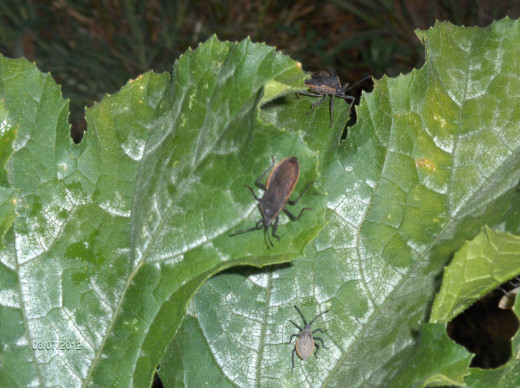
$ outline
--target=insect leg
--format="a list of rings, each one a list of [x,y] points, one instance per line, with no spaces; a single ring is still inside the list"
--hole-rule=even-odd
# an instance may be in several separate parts
[[[291,205],[295,205],[299,200],[306,192],[310,187],[310,186],[316,182],[317,181],[313,181],[309,183],[301,193],[295,200],[288,200],[288,203]]]
[[[272,235],[277,238],[278,241],[280,241],[280,237],[276,234],[277,229],[279,220],[279,217],[276,217],[275,222],[272,229]]]
[[[317,343],[315,343],[316,351],[314,353],[316,359],[317,357],[317,352],[319,351],[320,347]]]
[[[260,181],[273,167],[275,164],[274,157],[272,154],[272,163],[270,167],[268,167],[256,181],[255,184],[260,188],[264,190],[266,189],[266,186],[262,183]],[[256,200],[256,197],[255,198]]]
[[[324,98],[322,98],[318,101],[312,104],[310,112],[306,113],[308,114],[312,113],[316,106],[317,106],[324,102],[324,101],[328,96],[327,94],[322,97]]]
[[[312,330],[312,334],[313,334],[319,331],[319,332],[324,333],[327,331],[325,330],[321,330],[323,329],[319,328],[317,329],[313,331]]]
[[[244,185],[244,187],[248,188],[251,192],[253,196],[256,199],[254,200],[260,201],[261,199],[262,198],[258,198],[255,193],[253,189],[254,188],[249,187],[251,186]]]
[[[323,339],[319,337],[313,337],[314,340],[317,340],[321,342],[323,347],[326,349],[328,349],[324,344]],[[316,343],[315,345],[318,347],[318,346]]]
[[[313,208],[303,208],[297,217],[293,215],[290,211],[285,208],[282,210],[290,217],[292,221],[298,221],[304,211],[306,210],[310,210]]]
[[[296,347],[295,346],[292,352],[292,365],[291,372],[294,368],[294,355],[296,351]]]
[[[301,91],[295,93],[298,100],[300,94],[303,95],[315,97],[321,97],[322,95],[323,94],[318,94],[309,92],[305,92]]]
[[[268,228],[265,228],[264,233],[264,238],[265,240],[267,235],[267,239],[272,247],[274,247],[274,245],[270,237]],[[266,246],[268,246],[269,249],[269,245]],[[267,240],[266,243],[267,244]]]
[[[330,106],[330,127],[332,127],[333,119],[334,100],[334,96],[332,94],[330,97],[331,101]]]
[[[315,97],[319,97],[323,95],[315,93],[307,92],[303,92],[301,91],[296,93],[297,95],[301,94],[303,95]]]
[[[301,311],[295,304],[294,307],[297,310],[301,317],[303,321],[305,327],[307,324],[302,312]]]
[[[347,87],[349,86],[348,83],[341,88],[337,95],[337,97],[339,97],[345,100],[346,100],[350,101],[346,103],[351,104],[355,101],[355,98],[352,96],[346,94],[347,91],[351,89],[359,83],[354,84],[352,87]]]
[[[303,329],[301,327],[291,320],[289,320],[291,323],[301,331],[303,331]]]
[[[289,342],[285,343],[288,344],[290,344],[292,342],[292,338],[295,337],[299,337],[299,334],[292,334],[290,338]]]
[[[349,102],[347,103],[352,104],[355,100],[356,99],[352,96],[348,95],[339,95],[341,96],[337,96],[344,99],[345,100],[349,100]]]

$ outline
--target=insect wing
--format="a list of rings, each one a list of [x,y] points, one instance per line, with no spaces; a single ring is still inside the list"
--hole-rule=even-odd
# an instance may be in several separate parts
[[[337,75],[331,75],[323,79],[323,85],[337,92],[339,92],[342,88],[341,84]]]
[[[288,157],[275,166],[269,175],[266,186],[266,191],[260,203],[260,207],[265,216],[272,219],[276,218],[283,209],[288,199],[295,187],[299,176],[299,165],[298,160],[294,157]]]
[[[294,157],[288,157],[281,161],[272,171],[268,178],[266,188],[266,193],[265,197],[272,198],[276,202],[280,201],[281,203],[285,204],[295,187],[299,178],[299,161]]]
[[[324,79],[330,76],[331,75],[324,71],[319,71],[321,72],[316,72],[312,74],[310,79],[306,79],[305,82],[306,85],[316,85],[316,86],[320,85],[324,83]]]

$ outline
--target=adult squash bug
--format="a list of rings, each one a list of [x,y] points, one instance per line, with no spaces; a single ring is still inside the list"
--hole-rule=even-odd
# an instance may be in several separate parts
[[[256,186],[264,190],[265,192],[262,198],[258,198],[251,186],[243,185],[248,188],[259,203],[259,207],[262,214],[263,218],[257,222],[255,227],[248,229],[235,232],[232,236],[264,228],[264,238],[268,247],[267,239],[272,247],[274,245],[269,236],[269,228],[272,227],[272,235],[280,241],[280,237],[276,234],[279,220],[279,214],[283,211],[288,215],[291,220],[297,221],[305,210],[309,210],[312,208],[303,208],[297,217],[285,208],[287,203],[295,205],[308,189],[314,182],[309,183],[300,195],[294,200],[289,199],[299,179],[300,168],[299,163],[296,157],[292,156],[284,159],[275,166],[274,156],[272,159],[272,165],[267,169],[263,173],[256,181]],[[267,179],[266,186],[260,180],[266,175],[269,170],[272,170]]]
[[[306,320],[300,309],[295,305],[294,307],[300,315],[303,321],[304,325],[303,330],[301,327],[291,320],[290,321],[294,326],[300,330],[300,334],[292,334],[287,344],[291,344],[293,336],[298,338],[296,342],[295,346],[292,352],[292,366],[291,371],[294,367],[294,357],[295,351],[302,360],[307,359],[312,353],[315,346],[317,350],[313,353],[317,359],[317,353],[319,350],[319,345],[314,341],[316,340],[320,341],[324,349],[328,349],[324,344],[323,339],[319,337],[314,337],[313,334],[317,332],[325,333],[325,331],[319,328],[311,332],[311,326],[314,321],[319,317],[324,314],[330,310],[328,310],[319,314],[313,318],[309,324],[307,324]]]
[[[311,73],[311,78],[304,81],[306,85],[309,88],[310,92],[297,92],[300,94],[317,97],[323,97],[312,105],[310,113],[313,112],[314,108],[324,102],[324,101],[330,95],[330,126],[332,128],[334,104],[334,97],[342,98],[351,104],[355,101],[354,97],[346,94],[346,92],[367,79],[371,77],[370,75],[366,77],[349,87],[348,83],[343,86],[341,84],[338,76],[324,71]]]

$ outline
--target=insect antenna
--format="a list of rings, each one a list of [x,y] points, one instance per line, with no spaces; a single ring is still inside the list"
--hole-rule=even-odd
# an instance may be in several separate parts
[[[348,83],[341,89],[343,89],[342,92],[344,93],[352,89],[359,84],[372,77],[371,75],[365,77],[353,84],[354,85],[349,86]]]
[[[272,241],[271,240],[269,233],[269,228],[265,228],[264,231],[264,239],[266,244],[269,250],[269,244],[268,246],[267,241],[269,241],[269,242],[272,247],[274,247],[274,245]],[[267,239],[266,237],[267,235]]]
[[[230,236],[234,236],[236,235],[245,233],[253,231],[260,229],[264,227],[264,221],[263,219],[258,221],[255,227],[243,230],[238,231],[231,234]]]
[[[305,327],[306,326],[307,326],[306,320],[303,314],[299,308],[295,305],[294,304],[294,308],[297,310],[301,317],[303,321]]]
[[[310,327],[314,321],[319,317],[328,312],[330,310],[327,310],[323,312],[314,317],[310,323],[309,324]]]

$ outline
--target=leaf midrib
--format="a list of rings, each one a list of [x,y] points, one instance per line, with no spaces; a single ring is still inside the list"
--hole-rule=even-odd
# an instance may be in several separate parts
[[[145,259],[147,256],[165,222],[175,207],[175,205],[184,193],[184,189],[189,185],[184,184],[177,194],[171,205],[165,214],[152,237],[148,246],[142,257],[142,259],[130,275],[126,283],[118,303],[114,312],[113,317],[93,360],[86,377],[82,385],[84,388],[89,383],[96,366],[98,365],[102,352],[109,337],[113,330],[116,321],[124,301],[127,292],[132,282],[138,271],[146,261]],[[235,118],[240,116],[241,109],[234,117],[229,119],[225,128],[208,149],[213,149],[220,141],[230,128],[229,123],[233,122]],[[205,161],[207,156],[203,156],[196,164],[192,166],[192,169],[186,178],[185,182],[189,182],[194,172],[198,169],[199,165]],[[273,80],[288,69],[281,69],[280,71],[270,76]],[[255,98],[256,94],[263,88],[263,85],[256,90],[251,92],[251,98]],[[135,181],[138,181],[141,174],[141,166]],[[217,88],[214,88],[211,100],[215,99],[215,92]],[[134,194],[134,200],[133,209],[135,208],[136,198]],[[187,94],[186,92],[182,94],[183,101]],[[244,102],[242,106],[246,106],[248,102]],[[209,152],[205,155],[212,155]],[[131,215],[135,215],[134,210]],[[204,239],[204,244],[208,241]],[[191,250],[196,247],[190,247]],[[135,372],[135,363],[133,366]],[[259,109],[257,104],[256,109]]]

